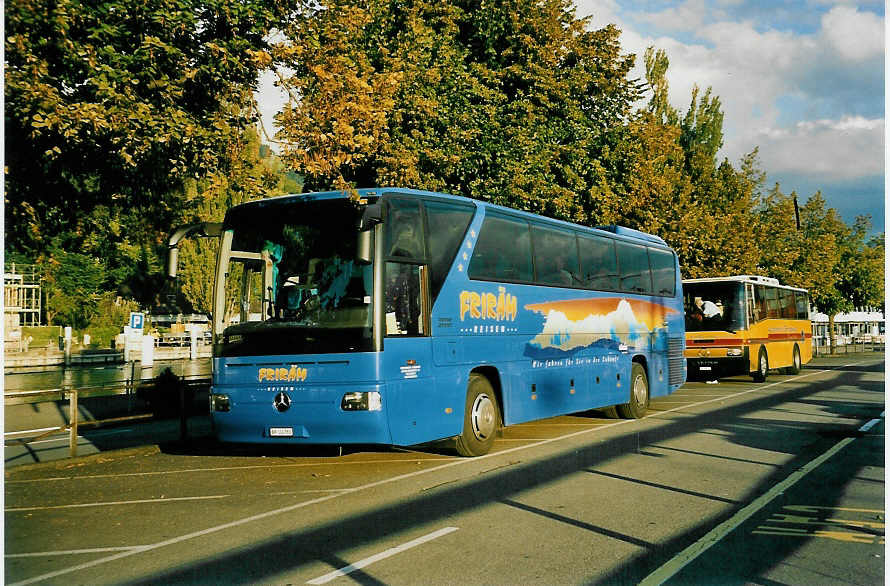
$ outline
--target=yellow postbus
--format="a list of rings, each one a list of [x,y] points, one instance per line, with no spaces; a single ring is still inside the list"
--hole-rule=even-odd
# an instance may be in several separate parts
[[[798,373],[803,365],[812,360],[812,337],[808,293],[803,289],[782,285],[774,278],[744,275],[738,276],[683,280],[686,327],[686,351],[688,378],[709,379],[748,373],[757,382],[765,381],[769,370],[780,369],[788,373]]]

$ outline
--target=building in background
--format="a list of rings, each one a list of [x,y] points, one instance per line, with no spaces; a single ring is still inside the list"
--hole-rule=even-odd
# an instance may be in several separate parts
[[[4,349],[9,352],[15,352],[27,349],[27,340],[23,339],[22,328],[42,325],[42,289],[40,276],[35,265],[25,265],[10,263],[4,269]]]
[[[885,329],[885,320],[884,313],[877,308],[866,307],[847,313],[841,313],[835,316],[834,323],[837,346],[858,343],[884,343]],[[828,315],[821,313],[813,312],[810,316],[812,324],[815,344],[820,347],[828,346]]]

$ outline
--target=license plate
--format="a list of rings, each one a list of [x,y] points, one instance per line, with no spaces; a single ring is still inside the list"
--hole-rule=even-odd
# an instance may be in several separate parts
[[[711,371],[712,369],[712,367],[708,366],[702,366],[701,365],[700,370],[705,371]]]
[[[294,433],[293,428],[289,427],[273,427],[269,429],[270,437],[293,437]]]

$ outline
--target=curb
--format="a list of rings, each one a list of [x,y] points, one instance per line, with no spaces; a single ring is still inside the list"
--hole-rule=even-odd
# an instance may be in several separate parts
[[[24,472],[32,470],[59,469],[67,469],[92,463],[100,463],[113,460],[141,456],[147,456],[161,453],[160,445],[145,445],[134,447],[117,449],[71,458],[71,457],[43,462],[35,462],[19,465],[6,469],[4,477],[9,478],[13,473]]]

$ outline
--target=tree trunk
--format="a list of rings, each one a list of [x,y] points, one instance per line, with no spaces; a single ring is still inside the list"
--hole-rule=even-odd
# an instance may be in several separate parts
[[[828,326],[829,348],[829,353],[833,355],[836,350],[836,343],[835,326],[834,328],[835,320],[835,314],[831,313],[828,317]]]

